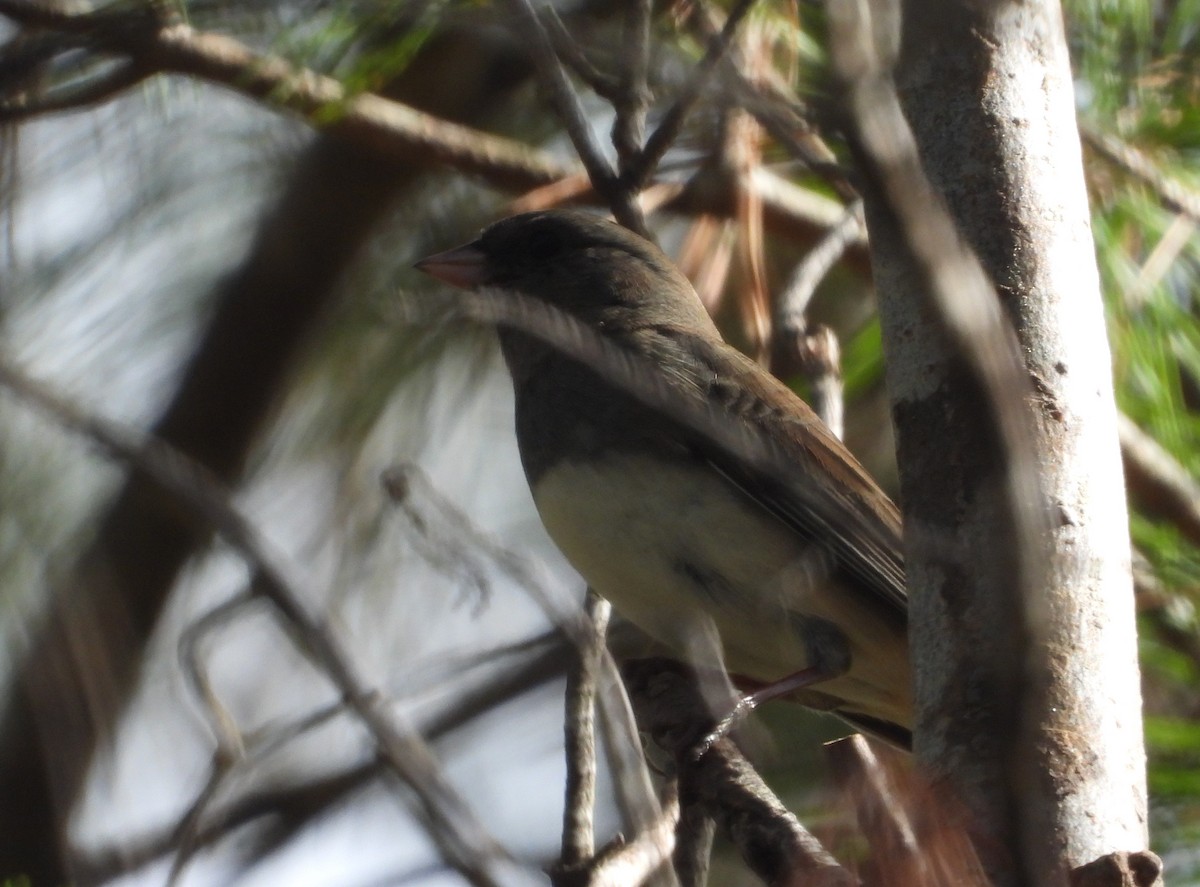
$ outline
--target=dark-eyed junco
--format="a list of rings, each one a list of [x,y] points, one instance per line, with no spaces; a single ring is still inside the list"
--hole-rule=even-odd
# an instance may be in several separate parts
[[[501,317],[501,346],[515,384],[517,441],[531,491],[548,533],[585,580],[646,633],[679,651],[694,649],[692,633],[716,626],[728,671],[746,688],[782,683],[789,698],[835,713],[855,725],[906,747],[911,740],[912,702],[900,520],[896,507],[803,401],[767,372],[723,341],[688,281],[658,248],[620,226],[582,211],[551,211],[518,215],[490,226],[471,244],[423,259],[416,267],[457,287],[496,287],[557,309],[613,347],[649,384],[629,384],[630,373],[610,373],[599,363]]]

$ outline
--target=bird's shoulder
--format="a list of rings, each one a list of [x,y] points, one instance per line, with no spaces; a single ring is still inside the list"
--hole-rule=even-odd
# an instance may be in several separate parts
[[[828,540],[842,562],[901,612],[906,608],[899,510],[852,454],[802,399],[772,374],[714,334],[686,326],[663,325],[640,331],[638,349],[660,366],[672,367],[669,383],[690,449],[766,510],[798,531]]]

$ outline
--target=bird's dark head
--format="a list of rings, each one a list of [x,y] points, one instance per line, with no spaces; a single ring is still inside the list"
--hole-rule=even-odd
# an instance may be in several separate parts
[[[584,211],[556,210],[519,214],[492,224],[474,242],[427,258],[415,267],[447,283],[466,288],[491,287],[512,290],[560,308],[589,323],[630,327],[668,323],[707,326],[710,322],[689,282],[656,246],[619,225]]]

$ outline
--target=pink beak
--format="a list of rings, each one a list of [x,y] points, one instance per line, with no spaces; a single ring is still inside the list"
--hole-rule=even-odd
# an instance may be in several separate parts
[[[485,253],[472,243],[429,256],[415,263],[415,268],[441,281],[453,286],[468,289],[488,283],[490,276]]]

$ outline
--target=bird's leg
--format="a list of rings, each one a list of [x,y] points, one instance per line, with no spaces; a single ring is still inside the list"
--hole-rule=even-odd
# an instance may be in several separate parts
[[[792,613],[790,618],[799,636],[803,639],[810,665],[762,686],[749,694],[743,695],[733,708],[702,741],[697,749],[700,756],[716,742],[727,735],[757,707],[763,703],[838,677],[847,673],[852,665],[849,644],[843,632],[827,619]]]
[[[753,711],[761,704],[816,684],[829,680],[838,675],[821,666],[810,666],[759,688],[752,692],[743,694],[732,708],[710,732],[697,744],[696,757],[702,756],[719,740],[729,735]]]

